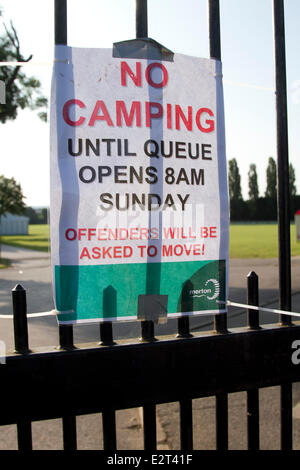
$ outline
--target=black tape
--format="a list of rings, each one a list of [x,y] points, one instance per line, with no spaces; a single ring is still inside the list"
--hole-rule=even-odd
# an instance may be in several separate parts
[[[168,295],[138,295],[138,310],[137,319],[141,321],[150,320],[156,323],[167,323],[167,313]]]
[[[146,59],[164,61],[168,61],[173,62],[174,58],[174,53],[170,50],[165,47],[154,40],[150,38],[140,38],[138,39],[129,40],[118,42],[113,44],[113,57],[120,58],[129,58]]]

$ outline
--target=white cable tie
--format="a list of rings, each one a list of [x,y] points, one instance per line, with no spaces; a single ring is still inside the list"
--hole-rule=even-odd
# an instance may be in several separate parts
[[[53,314],[58,315],[69,314],[73,314],[74,312],[74,311],[72,308],[71,310],[67,310],[63,311],[53,310],[53,312],[52,310]]]

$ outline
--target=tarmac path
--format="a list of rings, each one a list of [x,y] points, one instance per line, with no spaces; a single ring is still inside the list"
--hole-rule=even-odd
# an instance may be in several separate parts
[[[27,291],[28,313],[51,311],[54,307],[52,296],[50,260],[48,253],[2,245],[2,257],[11,259],[12,263],[11,267],[0,270],[0,314],[11,314],[11,290],[20,283]],[[278,259],[231,259],[229,267],[229,299],[234,302],[246,303],[246,295],[247,273],[254,271],[259,275],[259,288],[260,304],[278,308]],[[261,408],[261,445],[263,449],[279,449],[279,387],[260,390]],[[214,449],[215,444],[214,423],[215,418],[214,397],[193,400],[194,414],[194,430],[195,448]],[[118,449],[143,449],[143,442],[140,409],[117,411]],[[157,406],[159,449],[179,449],[179,407],[178,403]],[[229,395],[229,442],[232,449],[246,449],[246,392]],[[28,319],[30,348],[45,346],[54,346],[58,344],[58,330],[55,316]],[[99,415],[77,417],[78,431],[78,449],[101,449],[101,420]],[[61,449],[61,420],[33,423],[33,431],[34,449]],[[96,324],[74,326],[74,344],[99,341],[99,329]],[[300,257],[294,257],[292,261],[293,310],[300,313]],[[294,384],[294,434],[295,448],[300,449],[300,386]],[[16,426],[5,426],[0,429],[0,449],[16,449]],[[135,322],[127,322],[119,325],[114,325],[114,338],[138,337],[140,332],[139,324]],[[0,318],[0,340],[5,341],[7,350],[13,350],[14,345],[13,338],[12,320]],[[246,325],[246,314],[244,310],[229,307],[228,312],[228,329]],[[192,331],[209,330],[213,329],[213,317],[209,316],[191,318],[190,325]],[[176,319],[164,325],[159,325],[155,330],[157,335],[176,333]],[[277,315],[260,313],[260,323],[277,323]]]

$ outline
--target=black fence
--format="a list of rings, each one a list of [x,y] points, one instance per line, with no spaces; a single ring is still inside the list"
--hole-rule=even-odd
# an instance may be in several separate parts
[[[178,334],[172,338],[155,338],[154,322],[141,322],[141,339],[120,344],[113,341],[113,327],[111,323],[100,323],[100,342],[83,349],[73,344],[73,326],[59,326],[60,347],[45,351],[30,351],[27,328],[26,293],[20,285],[13,290],[13,303],[15,342],[15,353],[7,356],[5,367],[0,367],[2,406],[0,417],[0,425],[17,424],[19,450],[28,450],[32,448],[31,422],[62,417],[64,450],[76,450],[76,416],[93,413],[102,413],[103,427],[103,446],[105,450],[116,450],[116,410],[138,407],[143,407],[144,448],[151,451],[156,449],[156,406],[161,403],[180,402],[180,433],[182,450],[193,450],[193,424],[192,399],[211,396],[216,396],[216,449],[224,450],[228,449],[228,393],[247,391],[248,448],[254,450],[259,448],[259,389],[277,385],[281,387],[281,449],[286,450],[292,449],[292,384],[300,380],[300,368],[291,361],[292,343],[300,337],[300,324],[292,324],[289,316],[281,315],[278,325],[260,327],[257,310],[248,310],[248,326],[228,332],[226,314],[215,315],[214,331],[195,334],[190,333],[188,316],[178,319]],[[280,301],[281,310],[291,310],[291,290],[287,124],[283,0],[273,0],[276,68],[277,136],[278,202]],[[209,0],[210,57],[221,59],[219,0]],[[67,44],[66,11],[66,0],[55,0],[56,23],[55,38],[57,44]],[[147,1],[137,0],[137,37],[147,37]],[[258,281],[255,273],[248,276],[248,305],[258,305]]]
[[[248,324],[244,327],[228,331],[220,330],[190,334],[188,317],[178,319],[178,334],[167,338],[156,338],[145,335],[136,340],[113,342],[112,323],[100,324],[99,343],[90,343],[88,349],[73,345],[71,327],[66,337],[66,326],[60,326],[60,346],[52,349],[30,351],[28,340],[26,301],[26,291],[19,285],[12,291],[15,340],[15,353],[6,357],[6,365],[0,367],[0,378],[3,385],[1,394],[3,405],[0,416],[0,425],[17,424],[19,450],[32,450],[31,422],[58,418],[62,418],[64,450],[76,450],[76,416],[102,412],[103,450],[114,451],[117,447],[116,410],[143,407],[143,423],[144,449],[151,452],[157,448],[156,404],[180,402],[180,429],[181,451],[193,450],[193,424],[192,399],[216,396],[216,450],[228,450],[228,393],[247,391],[247,430],[249,450],[258,450],[260,446],[259,389],[264,387],[281,386],[281,449],[292,450],[292,383],[300,381],[300,365],[292,362],[292,343],[300,337],[300,322],[289,326],[278,324],[260,327],[258,311],[248,310]],[[248,275],[248,304],[258,305],[258,278],[253,272]]]

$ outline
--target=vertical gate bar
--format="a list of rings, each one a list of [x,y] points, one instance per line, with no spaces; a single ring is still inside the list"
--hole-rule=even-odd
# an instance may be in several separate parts
[[[67,45],[67,0],[55,0],[54,7],[54,37],[56,45]],[[77,446],[76,427],[76,416],[62,416],[63,434],[63,442],[65,450],[76,450]],[[73,325],[59,325],[59,340],[60,348],[63,349],[69,350],[74,348],[73,335]]]
[[[208,9],[209,31],[209,37],[210,57],[216,59],[221,60],[221,49],[220,26],[220,15],[219,0],[208,0]]]
[[[63,440],[64,450],[68,451],[72,451],[77,449],[77,439],[76,420],[76,416],[62,416],[63,436]],[[74,349],[73,338],[73,329],[72,325],[59,325],[59,331],[60,347],[61,349],[70,350]]]
[[[30,353],[29,347],[28,336],[26,290],[19,284],[14,287],[12,291],[13,319],[14,331],[15,352],[22,354]],[[30,421],[23,421],[17,422],[17,431],[18,449],[21,451],[32,450],[32,430]]]
[[[258,282],[258,278],[257,274],[252,270],[247,277],[247,305],[259,306],[259,295]],[[253,310],[252,311],[250,307],[247,312],[247,321],[249,329],[259,329],[259,310]]]
[[[147,0],[136,0],[136,38],[148,38],[148,23],[147,4]],[[142,340],[146,341],[150,341],[154,340],[154,325],[153,321],[141,321],[141,334]]]
[[[247,419],[248,441],[248,450],[259,450],[260,443],[259,422],[259,389],[247,390]]]
[[[144,451],[152,451],[156,450],[156,443],[157,439],[156,434],[156,406],[153,404],[148,404],[143,407],[143,420],[144,442]]]
[[[179,402],[180,406],[180,432],[181,446],[181,450],[193,450],[193,427],[192,404],[192,399],[184,399]],[[185,338],[192,337],[192,334],[190,334],[189,325],[189,316],[185,316],[178,319],[178,331],[177,338]]]
[[[209,39],[210,57],[221,61],[221,48],[220,25],[220,15],[219,0],[208,0],[208,9],[209,31]],[[227,333],[227,313],[215,315],[214,323],[215,325],[215,331],[219,333]]]
[[[116,450],[117,445],[116,444],[116,426],[115,411],[110,409],[103,411],[102,415],[103,431],[103,444],[104,450],[112,451]]]
[[[54,7],[54,25],[55,33],[54,37],[55,41],[55,45],[67,45],[67,0],[55,0]],[[74,347],[73,340],[73,325],[59,325],[59,344],[62,349],[71,349]]]
[[[77,448],[77,442],[76,421],[76,417],[74,416],[64,416],[63,418],[62,416],[63,432],[63,446],[65,451],[75,451]]]
[[[186,338],[194,336],[190,333],[189,324],[189,318],[188,316],[184,316],[179,318],[178,317],[177,328],[178,326],[178,331],[177,338]]]
[[[55,43],[57,45],[67,45],[67,0],[55,0],[54,9],[54,13]],[[59,344],[62,349],[71,349],[74,347],[73,340],[73,325],[59,325]]]
[[[210,57],[221,61],[221,48],[220,25],[220,13],[219,0],[208,0],[209,39]],[[218,450],[227,450],[228,446],[228,395],[224,393],[216,395],[216,445]],[[226,314],[217,314],[214,321],[215,327],[215,331],[219,333],[227,333],[227,319]]]
[[[292,383],[281,384],[281,398],[280,396],[281,404],[281,450],[292,450],[293,443],[292,434],[293,419],[292,416]]]
[[[291,275],[290,252],[290,222],[289,199],[289,167],[288,144],[288,128],[287,105],[286,70],[285,45],[284,6],[283,0],[273,0],[274,33],[275,51],[275,69],[276,119],[277,141],[277,205],[279,254],[278,252],[279,270],[280,310],[291,310]],[[287,325],[291,324],[291,317],[282,314],[280,320],[282,325]]]
[[[55,44],[67,45],[67,0],[55,0],[54,10],[55,20]]]
[[[152,321],[147,321],[142,321],[141,324],[141,340],[144,341],[151,342],[156,340],[155,336],[154,335],[154,322]]]
[[[105,346],[111,346],[115,344],[113,340],[113,326],[112,321],[104,321],[108,318],[116,317],[117,305],[117,292],[112,286],[108,286],[103,292],[103,320],[100,324],[100,345]]]
[[[12,291],[13,317],[14,333],[15,351],[22,354],[30,352],[29,348],[28,339],[28,332],[27,313],[26,290],[19,284],[14,287]]]
[[[216,395],[216,446],[217,450],[220,450],[224,451],[228,450],[228,395],[225,393]]]
[[[147,4],[147,0],[136,0],[136,38],[147,38],[148,36],[148,23]]]
[[[31,423],[32,422],[28,421],[17,422],[17,430],[18,450],[21,451],[31,451],[32,449],[32,432]]]
[[[59,340],[60,348],[63,349],[69,350],[74,349],[73,334],[73,326],[71,325],[59,325]]]
[[[188,451],[193,450],[193,424],[192,403],[192,399],[185,399],[180,401],[180,428],[181,450],[184,451]]]
[[[286,78],[285,36],[284,15],[284,0],[273,0],[274,39],[275,59],[276,113],[277,143],[277,205],[278,227],[278,238],[279,252],[278,251],[279,272],[280,310],[291,310],[291,273],[290,250],[290,227],[289,194],[289,170],[288,137],[287,97]],[[285,384],[281,386],[281,446],[282,450],[292,450],[292,388],[291,384]],[[280,325],[285,326],[292,325],[291,316],[280,315]]]
[[[248,446],[248,450],[259,450],[260,441],[259,422],[259,389],[247,390],[247,426]],[[247,301],[248,305],[259,306],[258,275],[253,271],[247,275]],[[259,311],[248,309],[248,327],[251,329],[256,330],[260,328],[259,323]]]
[[[100,323],[100,344],[104,346],[108,346],[116,344],[115,343],[113,340],[113,335],[112,322],[108,321],[106,322]]]

